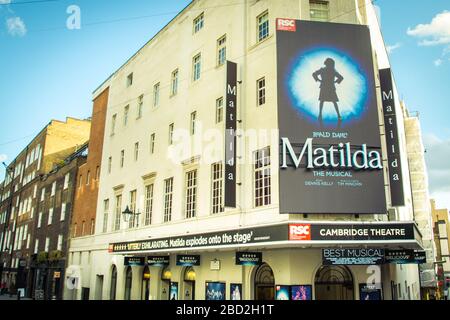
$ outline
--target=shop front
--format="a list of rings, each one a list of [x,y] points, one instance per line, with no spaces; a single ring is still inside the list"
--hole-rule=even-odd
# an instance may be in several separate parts
[[[110,256],[124,256],[124,299],[132,299],[132,289],[137,287],[139,299],[176,300],[237,300],[241,299],[264,300],[373,300],[398,298],[391,291],[391,283],[401,284],[403,297],[407,297],[408,289],[412,300],[420,297],[418,267],[421,254],[421,237],[414,223],[302,223],[288,223],[245,229],[159,239],[110,244]],[[136,259],[140,262],[130,266],[129,259]],[[136,281],[140,282],[139,286],[132,285]],[[135,273],[132,268],[137,268]]]

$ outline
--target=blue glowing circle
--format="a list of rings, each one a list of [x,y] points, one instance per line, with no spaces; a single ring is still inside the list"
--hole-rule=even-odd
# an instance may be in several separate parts
[[[320,69],[325,67],[324,63],[326,59],[330,58],[335,61],[335,70],[343,77],[343,81],[339,84],[335,84],[338,101],[338,106],[341,116],[342,126],[346,126],[361,119],[366,110],[366,104],[368,97],[368,84],[367,77],[356,62],[348,55],[333,49],[323,48],[308,51],[299,55],[294,61],[286,79],[286,83],[287,89],[292,105],[298,113],[304,116],[309,122],[318,124],[319,112],[320,82],[316,82],[313,77],[313,73]],[[338,118],[333,102],[324,102],[322,117],[322,125],[331,126],[337,124]]]

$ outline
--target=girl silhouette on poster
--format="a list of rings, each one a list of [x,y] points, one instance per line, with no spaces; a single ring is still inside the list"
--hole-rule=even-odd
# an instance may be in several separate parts
[[[319,122],[322,123],[322,117],[323,107],[325,102],[333,102],[338,118],[340,124],[342,120],[340,113],[338,103],[339,99],[336,92],[336,88],[335,83],[340,84],[344,80],[343,76],[336,71],[335,66],[335,61],[331,58],[327,58],[324,63],[325,67],[320,69],[313,73],[313,77],[316,82],[320,82],[320,92],[319,99],[320,103]]]

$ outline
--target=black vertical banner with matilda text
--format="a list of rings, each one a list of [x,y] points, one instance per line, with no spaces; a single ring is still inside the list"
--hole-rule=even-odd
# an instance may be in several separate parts
[[[385,127],[385,133],[388,156],[388,165],[390,186],[391,202],[391,206],[405,206],[404,197],[402,173],[402,169],[400,156],[399,137],[397,124],[395,102],[392,79],[391,70],[390,68],[380,70],[380,78],[382,95],[382,99]]]
[[[234,208],[236,207],[236,141],[237,117],[237,64],[229,61],[227,61],[226,90],[225,121],[225,197],[224,201],[225,207]]]

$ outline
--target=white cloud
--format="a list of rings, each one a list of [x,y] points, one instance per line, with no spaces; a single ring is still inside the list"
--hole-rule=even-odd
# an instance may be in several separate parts
[[[395,50],[401,47],[402,45],[402,43],[397,43],[393,45],[388,45],[386,48],[388,53],[390,54]]]
[[[11,3],[11,0],[0,0],[0,4],[6,4],[4,5],[9,4]]]
[[[434,61],[434,65],[437,67],[441,66],[443,62],[443,60],[441,59],[437,59]]]
[[[19,17],[14,17],[12,18],[8,18],[6,21],[8,32],[10,35],[15,36],[23,37],[27,32],[26,26],[23,20]]]
[[[8,158],[6,154],[0,154],[0,163],[1,163],[7,160],[7,158]]]
[[[435,16],[430,23],[424,24],[420,24],[412,28],[408,28],[407,33],[408,35],[424,39],[419,42],[419,45],[426,46],[430,46],[446,44],[450,44],[450,11],[444,11]]]

